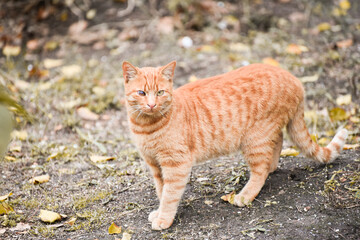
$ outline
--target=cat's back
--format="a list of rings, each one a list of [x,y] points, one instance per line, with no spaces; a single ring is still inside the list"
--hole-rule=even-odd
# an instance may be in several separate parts
[[[288,92],[297,93],[303,96],[303,89],[300,81],[286,70],[266,64],[252,64],[223,74],[199,80],[185,85],[175,90],[175,95],[199,95],[205,96],[209,93],[217,91],[227,95],[230,94],[235,94],[239,93],[244,94],[253,92],[254,94],[258,89],[261,93],[261,89],[276,89],[276,91],[280,91],[284,90],[284,95]]]

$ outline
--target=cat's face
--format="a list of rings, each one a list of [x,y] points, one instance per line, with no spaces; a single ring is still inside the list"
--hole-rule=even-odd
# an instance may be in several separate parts
[[[176,62],[174,61],[165,66],[156,68],[147,67],[145,68],[139,68],[135,67],[128,62],[124,62],[122,67],[125,81],[125,90],[126,100],[130,109],[130,113],[139,115],[143,114],[148,115],[160,114],[163,115],[168,111],[172,101],[172,92],[173,78]]]

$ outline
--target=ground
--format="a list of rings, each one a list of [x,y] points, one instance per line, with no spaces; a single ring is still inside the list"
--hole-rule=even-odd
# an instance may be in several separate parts
[[[359,239],[360,232],[360,149],[355,147],[359,142],[359,111],[360,7],[357,1],[300,1],[288,0],[266,1],[201,1],[126,1],[67,1],[68,5],[55,1],[7,1],[0,6],[0,82],[14,99],[24,106],[33,119],[28,119],[19,113],[15,114],[15,131],[0,169],[0,197],[12,193],[6,200],[0,200],[0,205],[12,207],[5,213],[0,212],[0,239],[124,239],[128,236],[135,239]],[[269,176],[261,192],[251,206],[244,208],[236,207],[220,198],[234,191],[239,192],[248,179],[247,167],[240,153],[207,162],[194,168],[174,223],[170,229],[154,232],[146,217],[158,204],[152,180],[129,135],[124,105],[121,64],[125,59],[138,66],[160,66],[177,59],[175,82],[176,87],[197,79],[222,73],[255,62],[263,62],[285,68],[302,80],[306,93],[306,108],[305,117],[310,131],[321,145],[326,145],[340,126],[350,131],[347,148],[336,161],[328,165],[320,165],[300,155],[294,156],[282,155],[278,169]],[[48,210],[65,215],[58,221],[46,223],[39,219],[40,210]],[[28,181],[34,177],[48,174],[50,179],[40,184]],[[108,229],[113,222],[121,228],[121,233],[110,235]],[[295,149],[287,138],[283,148]],[[98,163],[94,156],[104,157]]]

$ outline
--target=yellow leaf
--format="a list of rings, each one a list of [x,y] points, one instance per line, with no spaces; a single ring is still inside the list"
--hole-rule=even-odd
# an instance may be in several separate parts
[[[108,233],[111,234],[117,234],[121,233],[121,227],[118,226],[113,222],[110,226],[108,230]]]
[[[44,174],[46,175],[37,176],[29,180],[29,183],[37,184],[44,183],[48,182],[50,180],[50,176],[48,174]]]
[[[56,153],[53,153],[45,160],[49,161],[57,157],[60,153],[58,152],[54,152]]]
[[[230,203],[230,204],[234,204],[235,193],[234,191],[230,193],[221,197],[221,199]]]
[[[334,121],[340,121],[348,119],[348,117],[349,117],[344,109],[340,108],[336,107],[338,108],[334,108],[329,111],[329,115],[331,120]]]
[[[61,72],[65,78],[73,78],[79,76],[81,72],[81,67],[79,65],[75,65],[75,64],[73,65],[64,66],[61,68]]]
[[[299,45],[295,44],[289,44],[287,47],[286,52],[292,54],[296,55],[300,55],[302,52],[301,47],[300,49]]]
[[[188,80],[190,82],[194,82],[198,80],[198,79],[195,75],[191,75]]]
[[[320,24],[317,26],[318,31],[321,32],[326,31],[331,29],[331,25],[328,23],[325,22]]]
[[[49,69],[61,66],[63,63],[63,59],[52,59],[46,58],[43,62],[45,68]]]
[[[26,140],[28,136],[27,132],[24,130],[21,131],[15,130],[11,133],[12,138],[16,138],[22,141]]]
[[[351,3],[347,0],[341,0],[339,4],[340,8],[344,10],[346,10],[350,9],[351,5]]]
[[[10,193],[6,195],[0,196],[0,202],[2,201],[6,201],[4,200],[8,199],[8,197],[9,197],[13,194],[11,191]]]
[[[284,157],[285,156],[295,156],[299,155],[299,152],[297,150],[289,148],[282,150],[280,155]]]
[[[51,51],[56,49],[59,45],[59,43],[55,41],[50,41],[46,42],[46,43],[44,47],[46,50],[50,50]]]
[[[52,223],[58,220],[61,220],[61,215],[55,212],[50,211],[46,210],[40,210],[39,219],[40,217],[41,221],[45,222]]]
[[[341,95],[338,97],[337,97],[336,101],[337,105],[348,105],[350,104],[352,99],[351,100],[351,95],[349,94],[345,95]]]
[[[16,158],[11,156],[5,156],[5,158],[4,156],[5,160],[13,162],[16,161]]]
[[[318,144],[323,146],[328,144],[330,141],[330,139],[328,138],[322,137],[324,138],[320,138],[318,141]]]
[[[360,118],[358,117],[350,117],[350,121],[354,123],[360,123]]]
[[[20,46],[14,46],[6,45],[3,49],[3,54],[8,57],[11,56],[16,56],[20,54],[21,50]]]
[[[214,46],[210,45],[203,45],[200,49],[201,52],[211,53],[216,52],[216,50]]]
[[[116,157],[105,156],[91,155],[90,158],[91,161],[95,163],[100,163],[105,162],[110,160],[114,160],[115,158]]]
[[[315,82],[318,80],[319,76],[320,75],[316,74],[311,76],[306,76],[299,78],[302,83]]]
[[[95,121],[99,119],[99,115],[98,115],[90,110],[86,107],[81,107],[77,109],[77,113],[82,119],[86,120]]]
[[[345,144],[343,148],[344,149],[346,150],[359,148],[360,146],[360,144]]]
[[[131,234],[130,234],[126,232],[124,232],[121,240],[131,240]]]
[[[316,143],[317,143],[318,135],[316,134],[311,134],[310,136],[312,140]]]
[[[267,58],[263,58],[262,61],[264,64],[272,65],[273,66],[278,66],[276,67],[280,66],[279,62],[272,58],[268,57]]]
[[[0,202],[0,215],[9,214],[9,213],[14,211],[12,207],[8,204],[5,202]]]
[[[76,217],[72,217],[72,218],[65,222],[65,224],[67,224],[71,226],[74,225],[74,224],[77,219]]]

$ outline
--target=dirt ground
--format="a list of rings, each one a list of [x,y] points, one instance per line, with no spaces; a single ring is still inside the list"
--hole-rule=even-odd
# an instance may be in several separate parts
[[[13,1],[0,1],[0,81],[33,118],[30,122],[21,116],[15,116],[16,128],[4,160],[0,160],[0,196],[12,193],[4,202],[14,210],[0,216],[0,239],[236,239],[360,239],[360,149],[356,147],[360,138],[359,83],[360,57],[360,4],[356,1],[296,1],[292,0],[250,1],[186,1],[99,1],[68,1],[69,5],[56,1]],[[261,192],[250,207],[238,208],[220,198],[233,191],[239,192],[248,179],[247,167],[240,153],[227,156],[195,166],[173,225],[168,230],[152,231],[147,216],[158,204],[152,180],[130,139],[124,106],[121,64],[125,59],[138,66],[160,66],[177,59],[175,85],[180,86],[196,79],[222,73],[255,62],[264,62],[285,68],[301,79],[306,90],[307,108],[305,116],[309,129],[320,144],[326,145],[339,127],[346,127],[349,131],[348,147],[333,164],[320,165],[300,155],[281,157],[278,170],[271,174]],[[49,210],[66,216],[52,223],[45,223],[39,219],[39,210]],[[28,182],[31,178],[45,174],[50,176],[50,180],[40,184]],[[121,233],[110,235],[108,229],[113,222],[121,228]],[[100,162],[93,162],[93,155],[109,157]],[[290,141],[285,140],[283,149],[293,147]]]

